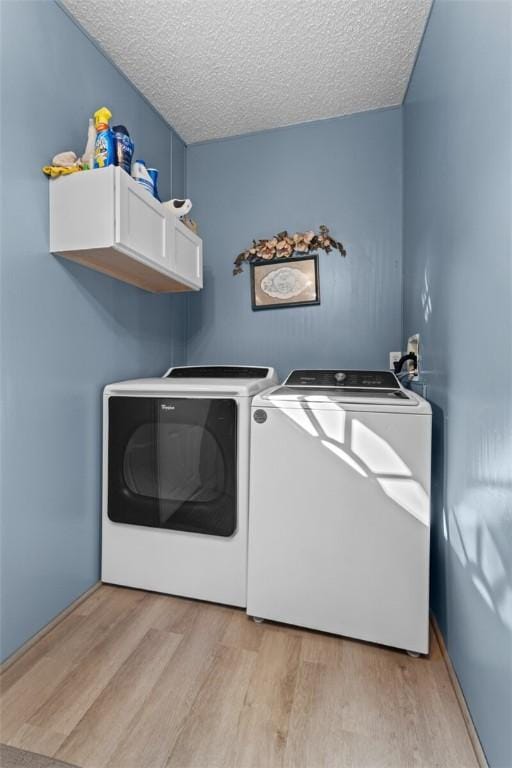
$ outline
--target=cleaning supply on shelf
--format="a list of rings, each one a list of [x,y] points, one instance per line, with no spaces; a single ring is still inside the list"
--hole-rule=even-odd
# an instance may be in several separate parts
[[[132,177],[145,189],[153,196],[154,194],[154,186],[153,181],[143,160],[139,159],[134,162],[132,166]]]
[[[109,121],[112,116],[110,110],[106,107],[102,107],[94,113],[95,123],[97,134],[95,144],[94,168],[102,168],[114,164],[114,145],[113,134],[109,126]]]
[[[129,175],[131,172],[131,167],[134,148],[134,144],[125,126],[121,125],[117,125],[112,128],[114,140],[114,146],[115,164],[124,169]]]
[[[55,155],[52,159],[51,163],[53,166],[64,167],[79,165],[79,161],[76,154],[72,151],[65,151]]]
[[[147,170],[153,182],[153,194],[156,199],[161,202],[159,195],[157,186],[158,182],[158,175],[159,171],[154,168],[148,168]]]
[[[53,165],[47,165],[42,168],[43,173],[50,178],[55,178],[61,176],[68,175],[76,172],[83,171],[80,165],[61,166]]]
[[[52,158],[51,164],[47,165],[42,168],[42,172],[50,178],[54,178],[62,175],[66,175],[72,173],[83,170],[81,162],[73,151],[65,151],[57,154]]]
[[[84,170],[90,170],[94,168],[94,163],[95,147],[97,135],[94,118],[89,118],[88,131],[86,146],[83,154],[81,158],[82,168]]]

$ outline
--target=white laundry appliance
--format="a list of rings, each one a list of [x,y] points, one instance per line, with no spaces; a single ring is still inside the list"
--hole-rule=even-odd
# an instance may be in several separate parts
[[[172,367],[162,378],[149,378],[110,384],[104,390],[102,552],[102,578],[105,582],[239,606],[246,606],[249,443],[251,398],[278,381],[272,368],[243,366]]]
[[[428,653],[431,429],[431,408],[425,400],[401,386],[394,374],[387,371],[293,370],[283,386],[277,386],[253,398],[252,410],[249,551],[247,612],[251,615],[396,647],[418,654]]]

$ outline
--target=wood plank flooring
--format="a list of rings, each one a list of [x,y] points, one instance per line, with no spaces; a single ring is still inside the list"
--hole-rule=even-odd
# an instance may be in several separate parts
[[[1,674],[0,740],[5,744],[86,768],[477,768],[478,763],[436,639],[433,635],[429,659],[412,659],[402,652],[276,624],[255,624],[240,610],[112,586],[102,586]]]

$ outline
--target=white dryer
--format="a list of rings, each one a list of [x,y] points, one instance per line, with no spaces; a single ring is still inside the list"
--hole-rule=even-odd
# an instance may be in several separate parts
[[[376,371],[294,370],[283,385],[255,396],[252,406],[249,555],[247,612],[251,615],[397,647],[421,654],[428,653],[431,423],[431,408],[425,400],[401,386],[393,373]]]
[[[104,391],[102,551],[102,578],[105,582],[239,606],[246,606],[248,500],[250,408],[252,396],[277,382],[273,368],[242,366],[172,367],[163,377],[128,381],[108,385]]]

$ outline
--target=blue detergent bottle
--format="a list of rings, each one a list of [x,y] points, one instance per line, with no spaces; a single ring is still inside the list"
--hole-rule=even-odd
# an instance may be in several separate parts
[[[109,126],[109,121],[112,116],[110,110],[106,107],[102,107],[94,113],[97,134],[96,139],[94,157],[94,168],[102,168],[114,164],[114,139],[113,134]]]
[[[115,164],[124,169],[129,174],[131,173],[131,169],[134,146],[133,140],[132,140],[126,127],[122,125],[117,125],[112,128],[114,143]]]

